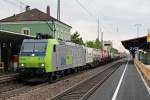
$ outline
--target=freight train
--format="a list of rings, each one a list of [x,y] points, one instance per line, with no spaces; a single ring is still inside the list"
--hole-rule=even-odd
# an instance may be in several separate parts
[[[64,75],[73,71],[76,71],[84,69],[91,67],[93,67],[102,63],[105,63],[111,61],[111,54],[110,54],[105,50],[90,48],[86,47],[76,44],[70,42],[66,42],[60,41],[56,39],[25,39],[23,41],[19,56],[19,73],[22,75],[37,75],[46,77],[49,81],[53,80],[53,77],[60,75]],[[114,56],[116,57],[112,59],[115,59],[119,56]]]

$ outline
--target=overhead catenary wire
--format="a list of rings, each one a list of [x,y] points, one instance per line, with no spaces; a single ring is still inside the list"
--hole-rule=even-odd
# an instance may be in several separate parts
[[[100,31],[102,31],[101,27],[100,29],[100,24],[99,17],[97,18],[84,6],[79,0],[75,0],[79,5],[82,9],[88,13],[88,15],[92,17],[97,24],[98,21],[98,29],[97,30],[98,34],[97,38],[99,39],[99,35]]]
[[[79,0],[75,0],[79,5],[79,6],[87,12],[89,16],[90,16],[97,22],[98,19],[85,7]]]
[[[100,31],[99,29],[100,33],[103,32],[104,32],[102,27],[105,27],[101,24],[103,23],[100,21],[103,21],[99,19],[101,19],[100,16],[97,17],[92,14],[79,0],[75,0],[84,11],[87,11],[85,12],[89,14],[88,15],[92,17],[96,22],[97,23],[98,21],[99,25],[99,27]]]
[[[3,0],[4,2],[8,4],[8,3],[16,7],[20,7],[20,5],[10,0]]]
[[[19,0],[18,2],[20,3],[14,2],[14,0],[13,1],[11,0],[2,0],[6,3],[9,4],[18,8],[20,8],[20,12],[22,12],[22,8],[23,10],[25,5],[26,7],[26,4]]]

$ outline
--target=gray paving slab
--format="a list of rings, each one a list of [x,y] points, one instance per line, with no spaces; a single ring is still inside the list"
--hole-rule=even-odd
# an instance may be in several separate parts
[[[117,98],[116,100],[150,100],[150,96],[144,84],[144,83],[141,78],[139,73],[138,72],[136,68],[133,64],[128,64],[128,65],[125,75],[118,93]]]
[[[90,100],[111,100],[112,97],[117,86],[121,76],[125,67],[125,64],[123,64],[120,68],[116,70],[112,76],[110,76],[108,80],[104,83],[96,90],[94,94],[93,94],[87,99]]]
[[[129,63],[124,76],[123,80],[119,89],[119,92],[118,92],[116,100],[150,100],[150,96],[140,76],[136,69],[136,68],[133,64]],[[125,65],[127,64],[123,64],[108,80],[95,91],[95,93],[91,95],[88,99],[89,100],[111,100],[115,91],[117,87],[122,74],[125,68]]]

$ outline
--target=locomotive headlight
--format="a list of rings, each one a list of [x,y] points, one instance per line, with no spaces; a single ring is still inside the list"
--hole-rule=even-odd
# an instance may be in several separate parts
[[[21,64],[21,67],[24,67],[24,64]]]
[[[45,67],[45,64],[43,63],[42,62],[41,67]]]
[[[42,67],[46,66],[44,65],[46,64],[41,64]]]
[[[35,54],[32,54],[32,56],[35,56]]]

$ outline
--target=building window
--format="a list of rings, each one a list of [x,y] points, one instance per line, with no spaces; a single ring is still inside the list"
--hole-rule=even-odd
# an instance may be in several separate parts
[[[30,28],[24,27],[26,28],[22,28],[22,32],[21,33],[23,34],[30,35]]]
[[[29,30],[23,30],[23,33],[27,35],[29,35]]]

